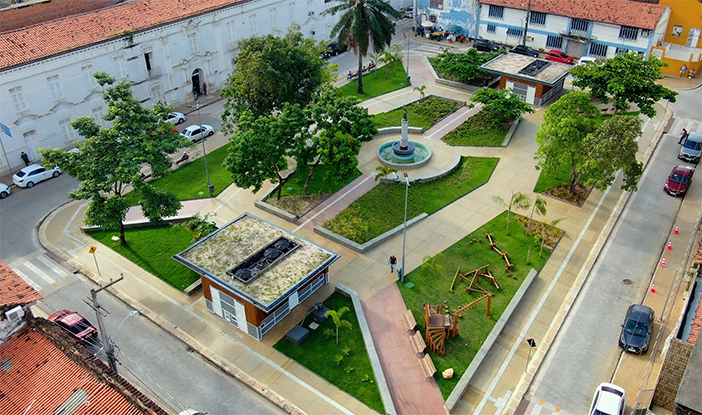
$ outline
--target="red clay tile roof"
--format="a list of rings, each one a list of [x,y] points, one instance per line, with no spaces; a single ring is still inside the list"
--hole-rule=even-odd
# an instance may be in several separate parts
[[[139,410],[116,391],[107,385],[99,382],[86,371],[77,365],[44,336],[27,326],[9,341],[0,345],[0,360],[3,364],[0,368],[0,404],[3,414],[20,414],[35,415],[51,414],[80,388],[87,393],[87,399],[71,415],[118,414],[142,414]]]
[[[0,32],[9,31],[59,18],[78,14],[110,6],[116,4],[118,0],[43,0],[43,1],[26,5],[14,5],[0,10]]]
[[[42,299],[44,297],[27,283],[4,262],[0,261],[0,308],[5,307],[11,308],[15,306],[29,304]]]
[[[657,23],[667,6],[626,0],[496,0],[477,0],[481,3],[516,9],[526,10],[529,5],[532,11],[602,22],[648,29],[655,29]]]
[[[75,16],[68,17],[0,34],[0,69],[4,69],[38,60],[58,54],[123,36],[125,31],[135,32],[174,22],[242,2],[247,0],[143,0],[123,4]]]

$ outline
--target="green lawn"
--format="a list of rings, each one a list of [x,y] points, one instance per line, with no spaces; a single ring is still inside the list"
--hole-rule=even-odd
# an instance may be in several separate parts
[[[207,185],[207,177],[205,171],[205,167],[204,158],[201,157],[196,159],[192,159],[186,164],[173,171],[169,176],[155,180],[151,184],[158,188],[170,191],[174,194],[181,200],[186,200],[210,197]],[[208,153],[207,158],[210,180],[215,187],[215,196],[221,192],[232,183],[231,173],[221,166],[227,154],[228,147],[230,146],[226,145]]]
[[[358,84],[358,78],[339,88],[343,95],[358,97],[362,101],[371,98],[396,90],[406,87],[406,81],[407,75],[401,62],[398,62],[396,72],[393,64],[389,64],[387,72],[387,79],[385,76],[385,71],[384,67],[378,68],[377,71],[363,74],[363,84],[364,94],[357,94]]]
[[[347,208],[324,224],[325,228],[358,243],[365,243],[403,223],[406,186],[400,183],[378,185],[355,201]],[[408,220],[422,213],[432,214],[447,205],[487,182],[498,163],[499,158],[463,157],[456,169],[448,175],[438,180],[426,183],[413,183],[409,191],[407,213]]]
[[[426,333],[424,325],[424,303],[433,305],[446,304],[452,312],[478,298],[483,294],[466,292],[467,282],[458,278],[455,284],[454,293],[450,292],[451,284],[458,268],[465,274],[490,263],[489,269],[500,287],[499,291],[483,277],[479,280],[478,285],[493,294],[490,311],[491,319],[486,318],[487,299],[483,300],[462,313],[462,317],[458,319],[459,335],[446,341],[446,354],[442,356],[433,352],[429,353],[437,370],[435,377],[443,396],[447,398],[456,385],[519,288],[531,268],[540,270],[551,252],[545,250],[542,258],[538,258],[539,244],[531,237],[526,235],[525,229],[512,218],[510,226],[510,235],[506,235],[506,210],[477,230],[443,251],[443,258],[437,260],[437,264],[443,266],[443,273],[432,276],[428,271],[419,267],[405,276],[405,284],[397,283],[406,305],[412,311],[424,338]],[[509,258],[514,267],[509,273],[517,278],[509,277],[505,270],[505,261],[493,250],[489,248],[485,233],[493,233],[493,239],[500,251],[508,253]],[[452,379],[443,379],[441,372],[452,367],[455,372]],[[530,257],[531,264],[526,263],[527,250],[530,242],[534,243]],[[405,285],[410,282],[415,285],[410,288]]]
[[[491,120],[486,112],[481,111],[468,119],[455,129],[451,131],[442,138],[443,141],[452,146],[484,146],[497,147],[502,145],[510,128],[502,125]]]
[[[454,112],[460,108],[461,104],[436,97],[429,97],[407,105],[407,111],[410,126],[422,128],[426,130],[432,127],[441,119]],[[402,107],[391,111],[374,115],[372,117],[376,127],[380,128],[397,126],[401,126],[404,113]]]
[[[348,307],[349,311],[342,315],[341,319],[351,323],[351,329],[341,328],[339,334],[339,342],[338,346],[334,337],[324,336],[325,331],[334,330],[335,326],[330,318],[315,330],[310,330],[310,336],[302,345],[298,346],[284,338],[274,345],[274,348],[299,363],[326,380],[353,396],[379,413],[386,413],[375,380],[368,355],[351,299],[335,292],[323,302],[331,310],[337,311],[343,307]],[[311,320],[309,316],[303,326],[307,328]],[[344,355],[343,348],[348,347],[349,351],[348,355]],[[337,359],[343,357],[338,365]]]
[[[336,182],[328,177],[328,173],[333,167],[320,164],[315,168],[309,184],[307,194],[311,195],[319,193],[335,193],[362,174],[361,170],[356,169],[355,173],[349,179],[342,182]],[[281,196],[301,195],[306,180],[309,173],[310,166],[298,167],[286,182],[282,190]]]
[[[199,279],[199,275],[178,263],[170,257],[182,251],[195,242],[190,232],[182,226],[160,226],[130,229],[125,230],[125,236],[128,246],[121,246],[119,241],[110,240],[113,235],[119,235],[119,231],[102,231],[88,232],[90,236],[162,280],[170,284],[181,291]]]

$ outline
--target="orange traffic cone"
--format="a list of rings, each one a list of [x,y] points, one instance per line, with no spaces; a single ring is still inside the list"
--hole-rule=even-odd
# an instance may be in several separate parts
[[[660,266],[665,268],[666,267],[665,258],[662,258],[660,265]]]
[[[679,234],[679,229],[678,225],[676,225],[674,230],[674,234],[677,235]]]
[[[672,250],[672,243],[673,242],[669,241],[667,246],[667,250]]]
[[[652,283],[650,290],[651,293],[656,293],[656,287],[655,283]]]

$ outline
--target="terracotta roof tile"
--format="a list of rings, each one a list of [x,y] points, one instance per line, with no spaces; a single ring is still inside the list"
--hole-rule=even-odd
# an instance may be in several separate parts
[[[11,308],[15,306],[29,304],[42,299],[44,297],[27,283],[4,262],[0,261],[0,307],[5,306]]]
[[[17,5],[11,6],[0,10],[0,32],[18,29],[24,27],[56,19],[106,7],[116,4],[118,0],[46,0],[36,3]]]
[[[531,0],[527,3],[523,0],[477,0],[481,3],[502,6],[509,8],[526,10],[529,4],[532,11],[571,17],[589,20],[648,29],[655,29],[657,23],[667,6],[626,0]]]
[[[3,409],[3,413],[37,415],[51,414],[80,388],[87,392],[87,399],[71,414],[78,415],[101,414],[140,414],[137,408],[131,404],[115,390],[105,384],[99,382],[86,371],[72,361],[46,338],[29,327],[25,327],[9,341],[0,345],[0,361],[3,361],[3,368],[0,368],[0,405]]]
[[[67,17],[0,34],[0,70],[27,63],[72,50],[123,36],[125,31],[135,32],[174,22],[208,12],[227,7],[247,0],[144,0],[123,4],[74,16]]]

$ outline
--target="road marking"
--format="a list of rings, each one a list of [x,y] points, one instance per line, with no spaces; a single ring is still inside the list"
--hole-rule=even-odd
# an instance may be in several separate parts
[[[27,262],[23,265],[26,267],[36,275],[45,281],[50,284],[55,284],[55,280],[52,278],[42,270],[37,267],[32,263],[31,262]]]
[[[31,279],[25,274],[17,269],[13,269],[20,277],[24,279],[26,283],[27,283],[34,288],[37,292],[41,292],[42,288]]]
[[[65,277],[70,274],[68,271],[52,260],[44,255],[41,255],[35,258],[41,262],[53,271],[53,272],[61,277]]]

